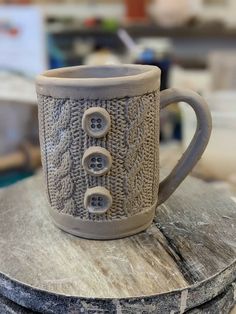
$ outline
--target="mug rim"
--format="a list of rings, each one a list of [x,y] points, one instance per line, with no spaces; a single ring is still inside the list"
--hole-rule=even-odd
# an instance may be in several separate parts
[[[50,70],[44,72],[36,78],[36,89],[38,94],[48,96],[59,98],[88,99],[109,99],[120,98],[128,96],[137,96],[158,90],[160,87],[160,79],[161,71],[157,66],[134,64],[122,64],[120,65],[78,66],[61,68]],[[79,75],[75,76],[77,72]],[[85,77],[81,76],[84,74]]]

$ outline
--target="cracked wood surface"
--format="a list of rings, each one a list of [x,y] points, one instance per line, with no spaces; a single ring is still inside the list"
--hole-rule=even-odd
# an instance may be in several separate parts
[[[188,178],[168,201],[157,209],[155,221],[147,231],[126,239],[107,241],[95,241],[80,239],[65,233],[54,227],[47,213],[47,202],[41,174],[0,191],[0,294],[20,305],[45,313],[97,313],[167,313],[183,313],[209,301],[221,294],[236,278],[236,204],[228,197],[214,190],[204,183],[195,179]]]

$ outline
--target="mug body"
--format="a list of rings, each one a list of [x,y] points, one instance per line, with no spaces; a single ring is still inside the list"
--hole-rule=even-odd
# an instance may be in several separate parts
[[[49,210],[55,224],[62,229],[77,236],[94,239],[110,239],[119,238],[134,234],[146,229],[152,222],[158,199],[159,173],[159,119],[160,71],[157,67],[142,65],[123,65],[119,66],[101,66],[95,67],[83,66],[52,70],[45,72],[37,78],[37,89],[39,109],[40,139],[43,166],[50,205]]]

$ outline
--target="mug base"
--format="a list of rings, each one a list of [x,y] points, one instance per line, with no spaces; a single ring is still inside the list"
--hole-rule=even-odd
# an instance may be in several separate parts
[[[59,228],[66,232],[79,237],[88,239],[101,240],[107,240],[118,239],[130,236],[138,233],[147,229],[151,224],[154,218],[155,212],[155,206],[149,210],[133,216],[122,219],[117,220],[105,221],[95,221],[85,220],[65,214],[59,213],[51,208],[49,210],[50,214],[55,225]]]

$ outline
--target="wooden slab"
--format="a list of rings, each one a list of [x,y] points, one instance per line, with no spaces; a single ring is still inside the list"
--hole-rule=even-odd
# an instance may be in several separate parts
[[[6,298],[2,296],[0,296],[0,313],[3,314],[29,314],[36,313],[17,304]]]
[[[224,292],[210,301],[203,304],[198,307],[193,309],[186,312],[184,313],[189,314],[226,314],[230,312],[234,305],[235,301],[235,283],[231,285]]]
[[[222,195],[198,180],[190,178],[186,180],[175,194],[163,205],[158,208],[154,224],[145,232],[126,239],[110,241],[94,241],[76,238],[59,230],[52,224],[47,212],[47,202],[43,187],[41,175],[24,181],[0,192],[0,294],[10,300],[24,307],[44,313],[177,313],[183,313],[211,300],[224,292],[236,278],[236,205],[228,196]]]
[[[233,314],[234,310],[230,312],[234,304],[234,285],[236,284],[231,284],[225,291],[216,297],[200,306],[190,310],[184,313],[191,314],[223,314],[228,313]],[[0,296],[0,313],[9,314],[36,314],[39,313],[25,308],[4,297]],[[105,310],[103,311],[99,311],[99,313],[105,313],[109,313]],[[121,313],[128,313],[125,310]],[[92,311],[86,312],[87,313],[92,313]],[[93,313],[98,313],[96,310]],[[129,314],[133,312],[128,311]],[[113,314],[112,312],[108,314]],[[139,312],[134,312],[137,313]],[[148,312],[143,312],[146,313]]]

